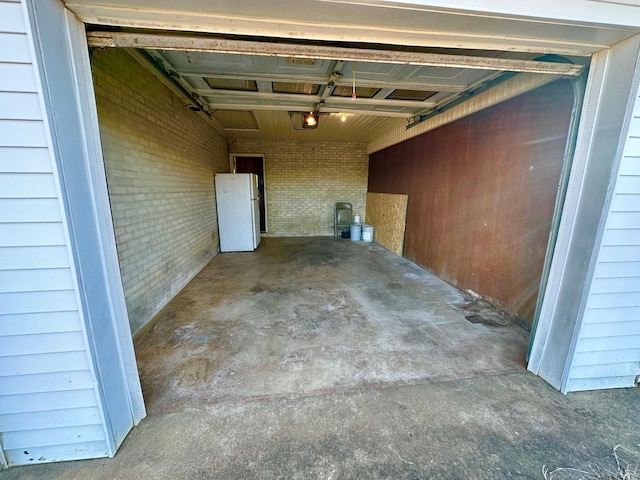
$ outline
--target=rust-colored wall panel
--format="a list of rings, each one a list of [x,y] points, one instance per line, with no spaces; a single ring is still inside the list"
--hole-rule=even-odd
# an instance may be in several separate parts
[[[497,299],[526,321],[531,322],[534,311],[562,164],[573,98],[571,84],[563,79],[371,155],[369,169],[369,192],[409,194],[404,251],[405,257],[429,269],[454,285]]]

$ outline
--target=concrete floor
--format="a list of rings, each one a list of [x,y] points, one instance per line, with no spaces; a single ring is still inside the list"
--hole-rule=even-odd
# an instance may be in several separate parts
[[[524,369],[528,333],[485,310],[475,311],[492,325],[467,321],[466,299],[460,292],[420,268],[378,246],[326,238],[282,239],[266,238],[255,253],[219,254],[152,322],[134,341],[149,416],[131,432],[115,458],[14,468],[0,474],[1,480],[18,478],[113,479],[179,478],[262,479],[438,478],[447,479],[542,478],[542,466],[611,469],[613,465],[612,448],[619,443],[635,449],[640,443],[639,389],[561,395]]]

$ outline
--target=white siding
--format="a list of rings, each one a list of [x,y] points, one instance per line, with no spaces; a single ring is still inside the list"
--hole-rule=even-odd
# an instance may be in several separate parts
[[[33,63],[31,42],[24,6],[20,2],[0,0],[0,443],[9,466],[110,455],[105,436],[104,420],[98,398],[95,377],[90,360],[66,225],[57,172],[51,153],[49,133],[44,119],[38,76]]]
[[[628,133],[599,252],[593,280],[589,291],[583,323],[581,327],[567,384],[567,391],[633,386],[640,373],[640,97],[637,97]]]

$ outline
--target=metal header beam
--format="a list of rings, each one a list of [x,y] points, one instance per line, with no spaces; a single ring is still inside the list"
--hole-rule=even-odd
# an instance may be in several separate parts
[[[325,46],[223,39],[200,35],[168,34],[149,34],[125,32],[104,32],[96,31],[88,33],[88,43],[90,47],[109,48],[138,48],[168,50],[209,52],[248,55],[273,56],[295,58],[315,58],[376,63],[417,65],[471,69],[552,74],[562,76],[579,76],[584,66],[567,63],[558,63],[524,60],[427,53]]]

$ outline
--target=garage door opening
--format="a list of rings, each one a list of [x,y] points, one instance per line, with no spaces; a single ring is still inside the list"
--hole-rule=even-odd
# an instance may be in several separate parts
[[[572,104],[572,90],[567,80],[553,81],[558,70],[569,76],[581,72],[583,64],[536,61],[537,55],[444,50],[420,52],[414,64],[385,63],[386,56],[340,60],[291,56],[170,49],[133,50],[113,48],[93,51],[93,68],[106,171],[123,281],[140,364],[141,377],[151,409],[166,410],[195,401],[216,402],[235,397],[305,393],[330,388],[404,382],[524,369],[528,332],[514,324],[492,324],[462,308],[470,299],[433,275],[377,247],[303,237],[332,236],[334,201],[345,200],[367,221],[366,192],[409,195],[404,255],[452,284],[498,301],[525,325],[531,325],[563,162]],[[264,152],[263,173],[269,180],[269,233],[274,237],[255,253],[218,255],[213,174],[229,170],[229,156],[242,157],[245,152]],[[375,145],[389,130],[430,126],[425,134],[378,150]],[[292,128],[291,112],[319,112],[319,128],[305,132]],[[251,113],[247,126],[224,125],[230,111]],[[469,107],[460,101],[475,95],[477,113],[458,111]],[[506,76],[500,68],[546,71]],[[432,128],[446,113],[457,116],[444,127]],[[90,42],[104,42],[107,34],[93,32]],[[462,352],[477,352],[472,363]],[[436,291],[443,297],[425,302]],[[358,55],[345,47],[338,53]],[[448,60],[454,66],[433,65]],[[129,37],[115,35],[116,43]]]

